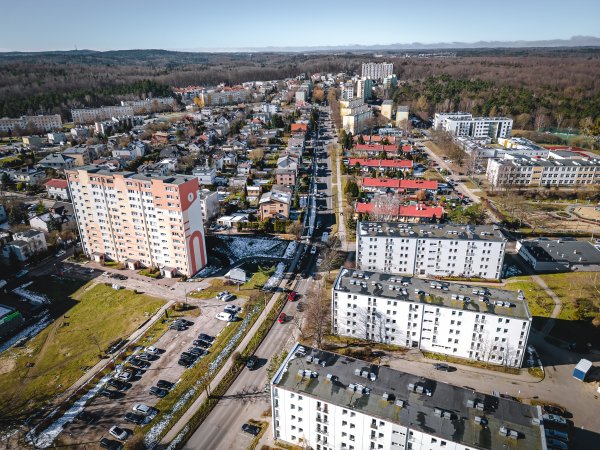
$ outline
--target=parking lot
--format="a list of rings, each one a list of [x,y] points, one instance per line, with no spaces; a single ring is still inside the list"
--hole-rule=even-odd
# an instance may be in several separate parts
[[[210,299],[203,302],[201,308],[201,315],[197,317],[182,317],[194,323],[183,331],[167,330],[154,344],[161,352],[159,357],[150,363],[150,367],[142,371],[141,375],[135,377],[128,383],[129,387],[118,394],[116,398],[112,399],[99,395],[95,397],[85,409],[85,413],[89,414],[92,420],[90,424],[82,420],[76,420],[66,426],[61,436],[62,443],[66,445],[73,444],[85,444],[87,448],[94,447],[99,444],[100,439],[107,438],[116,441],[108,432],[111,427],[116,425],[132,433],[135,425],[124,420],[125,414],[132,412],[133,404],[142,403],[149,406],[155,406],[159,399],[148,392],[152,386],[156,386],[159,380],[166,380],[172,382],[177,382],[186,369],[178,363],[181,353],[193,346],[193,342],[201,332],[215,337],[227,326],[227,322],[215,318],[216,315],[229,305],[243,306],[244,298],[237,298],[227,302],[223,302],[216,299]],[[117,391],[112,386],[105,386],[112,391]]]

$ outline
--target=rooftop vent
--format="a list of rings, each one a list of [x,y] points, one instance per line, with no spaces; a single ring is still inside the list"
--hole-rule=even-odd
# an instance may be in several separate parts
[[[338,381],[339,379],[338,377],[329,373],[326,375],[326,379],[333,382]]]
[[[400,407],[404,407],[405,403],[405,401],[399,399],[395,401],[395,405]]]

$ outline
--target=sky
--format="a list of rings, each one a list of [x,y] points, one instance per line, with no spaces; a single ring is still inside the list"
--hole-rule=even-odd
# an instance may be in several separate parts
[[[380,0],[373,2],[362,0],[307,0],[301,1],[279,0],[236,0],[222,1],[190,0],[51,0],[0,0],[3,19],[0,28],[0,51],[31,51],[83,49],[106,50],[158,48],[172,50],[207,50],[278,46],[330,46],[359,44],[368,45],[417,42],[421,43],[532,40],[567,39],[573,36],[600,36],[600,0],[508,0],[496,1],[474,0],[430,0],[426,1]]]

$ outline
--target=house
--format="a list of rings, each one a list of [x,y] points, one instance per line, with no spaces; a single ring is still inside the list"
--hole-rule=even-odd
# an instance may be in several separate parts
[[[358,218],[360,214],[367,214],[371,217],[376,216],[381,216],[383,220],[392,221],[412,223],[422,223],[435,222],[443,217],[444,213],[443,207],[434,207],[423,204],[409,205],[394,205],[387,207],[384,205],[379,205],[377,201],[369,203],[358,202],[355,207],[355,217]]]
[[[224,154],[223,161],[226,166],[227,165],[232,166],[237,164],[237,156],[235,152],[228,152]]]
[[[44,232],[37,230],[29,230],[13,234],[13,240],[5,244],[2,248],[2,255],[6,260],[10,260],[11,253],[15,255],[20,262],[25,262],[32,256],[36,254],[47,250],[47,246]]]
[[[221,226],[232,228],[237,226],[237,223],[241,222],[244,223],[249,221],[249,215],[244,213],[235,213],[229,216],[224,216],[217,219],[217,224]]]
[[[74,162],[73,163],[74,166],[81,166],[85,165],[90,164],[93,159],[96,155],[91,153],[90,149],[84,146],[78,146],[69,148],[62,152],[62,155],[68,157],[73,158]]]
[[[69,169],[75,166],[75,159],[69,156],[57,153],[51,153],[38,162],[39,167],[46,168],[51,168],[57,170],[62,170]]]
[[[201,189],[199,192],[199,196],[201,203],[202,210],[203,222],[206,223],[216,216],[219,212],[219,202],[218,193],[215,191],[211,191],[207,189]]]
[[[258,201],[262,191],[262,186],[258,185],[248,185],[247,187],[246,185],[247,198],[248,202],[253,203],[259,202]]]
[[[410,171],[413,167],[413,161],[409,160],[385,160],[373,159],[351,158],[348,160],[349,168],[359,167],[361,171],[365,172],[370,169],[374,169],[382,173],[386,171],[400,171],[405,172]]]
[[[277,169],[290,170],[291,170],[297,173],[298,167],[298,160],[292,156],[288,155],[283,155],[278,158],[277,163]]]
[[[251,173],[252,163],[251,161],[244,161],[246,162],[239,163],[237,167],[237,173],[240,175],[248,175]]]
[[[66,142],[66,137],[64,133],[60,132],[52,132],[47,134],[47,136],[49,143],[53,144],[57,144]]]
[[[275,169],[276,179],[276,184],[287,186],[295,186],[296,182],[296,171],[289,169]]]
[[[52,179],[44,184],[48,197],[58,199],[65,200],[69,200],[68,184],[67,180],[59,179]]]
[[[158,145],[156,146],[164,145],[168,145],[169,143],[169,134],[166,132],[156,131],[158,132],[153,133],[151,140],[152,145]]]
[[[213,167],[197,167],[193,170],[192,174],[198,178],[199,184],[204,185],[213,185],[215,181],[216,175],[216,169]]]
[[[189,151],[174,145],[171,145],[161,150],[159,156],[161,158],[178,158],[189,155]]]
[[[600,250],[589,242],[563,239],[553,240],[545,238],[539,239],[518,241],[516,247],[518,253],[535,271],[544,272],[590,271],[600,271]]]
[[[212,157],[213,161],[213,165],[218,172],[222,171],[223,170],[224,162],[224,156],[221,154],[214,154]]]
[[[376,156],[382,153],[386,154],[397,155],[398,153],[398,147],[395,145],[384,145],[378,144],[372,143],[374,144],[357,144],[353,147],[352,151],[358,153],[365,154],[370,157]]]
[[[272,191],[262,194],[262,195],[259,201],[259,216],[261,221],[269,218],[282,219],[288,220],[289,216],[292,198],[291,194],[291,190],[283,188],[280,186],[274,185]]]
[[[404,179],[384,178],[386,177],[375,178],[363,177],[361,181],[362,190],[368,192],[387,192],[388,190],[401,192],[404,191],[414,192],[420,190],[426,190],[430,192],[437,192],[438,188],[438,182],[435,180],[422,180]]]
[[[293,123],[295,124],[291,124],[291,133],[294,134],[296,133],[305,134],[308,132],[308,124],[304,123]]]
[[[32,229],[45,231],[46,232],[56,231],[60,230],[64,219],[61,215],[49,212],[42,214],[30,218],[29,223]]]
[[[30,186],[35,186],[41,183],[42,180],[46,178],[45,171],[32,168],[23,168],[13,171],[7,172],[12,181],[16,183],[22,182]]]

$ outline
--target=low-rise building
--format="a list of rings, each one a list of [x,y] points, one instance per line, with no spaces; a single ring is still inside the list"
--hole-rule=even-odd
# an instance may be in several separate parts
[[[516,247],[518,253],[535,271],[546,272],[587,271],[600,271],[600,250],[595,246],[586,241],[569,240],[561,239],[555,240],[544,238],[540,239],[518,241]]]
[[[218,215],[219,211],[219,204],[218,193],[215,191],[211,191],[207,189],[201,189],[199,192],[200,201],[201,201],[202,212],[203,222],[205,223],[211,220]]]
[[[66,137],[64,133],[60,132],[52,132],[47,134],[48,142],[51,144],[56,144],[65,143],[66,141]]]
[[[398,105],[396,109],[396,113],[395,126],[403,129],[407,127],[408,126],[409,116],[409,106],[405,105]]]
[[[216,175],[216,169],[213,167],[197,167],[193,170],[192,174],[197,177],[201,185],[213,185],[215,181]]]
[[[134,109],[130,106],[104,106],[97,108],[88,108],[72,109],[71,112],[73,120],[75,124],[91,124],[95,122],[114,118],[134,116]]]
[[[448,224],[404,224],[389,222],[359,222],[357,226],[357,249],[356,264],[359,269],[401,274],[446,277],[467,277],[489,279],[500,279],[504,259],[506,240],[497,227]]]
[[[436,113],[434,117],[433,128],[445,131],[455,136],[466,137],[481,139],[490,138],[496,140],[500,138],[510,138],[513,124],[513,119],[502,117],[474,117],[470,114],[466,113]]]
[[[30,128],[32,128],[37,131],[50,131],[62,128],[62,120],[60,114],[55,114],[53,115],[21,116],[20,118],[0,118],[0,132],[12,133]]]
[[[412,192],[423,190],[435,193],[438,189],[438,181],[434,180],[408,179],[384,178],[386,177],[375,178],[363,177],[361,180],[361,186],[363,191],[368,192],[385,192],[392,191],[401,192],[405,191]]]
[[[385,100],[382,102],[381,109],[381,115],[391,121],[393,118],[393,101],[391,100]]]
[[[389,160],[354,158],[349,158],[348,163],[350,169],[358,167],[361,171],[365,172],[371,170],[375,170],[381,173],[388,171],[399,171],[406,172],[412,170],[413,166],[413,160]]]
[[[356,218],[368,216],[370,220],[381,220],[397,222],[420,223],[437,223],[444,215],[444,208],[440,206],[435,207],[419,203],[414,205],[389,204],[387,201],[379,202],[376,198],[369,203],[357,202],[355,209],[355,214]]]
[[[357,359],[296,344],[276,371],[271,382],[272,438],[299,448],[356,450],[386,449],[391,450],[485,450],[515,447],[536,450],[546,450],[546,442],[541,407],[530,405],[442,382]]]
[[[69,201],[68,183],[66,180],[60,179],[52,179],[44,184],[48,197],[56,199],[64,200]]]
[[[43,231],[35,230],[31,229],[23,232],[13,233],[13,240],[8,242],[2,246],[2,256],[4,259],[9,261],[12,254],[19,262],[24,262],[34,255],[47,250],[47,246],[45,236]]]
[[[296,182],[296,171],[289,169],[276,169],[275,173],[276,177],[276,184],[287,186],[295,186]]]
[[[51,153],[38,162],[38,166],[44,168],[51,168],[57,170],[62,170],[69,169],[75,166],[75,159],[69,156],[57,153]]]
[[[292,197],[290,190],[274,185],[272,190],[263,194],[262,195],[259,201],[259,208],[258,212],[261,221],[270,218],[287,220],[289,217]]]

